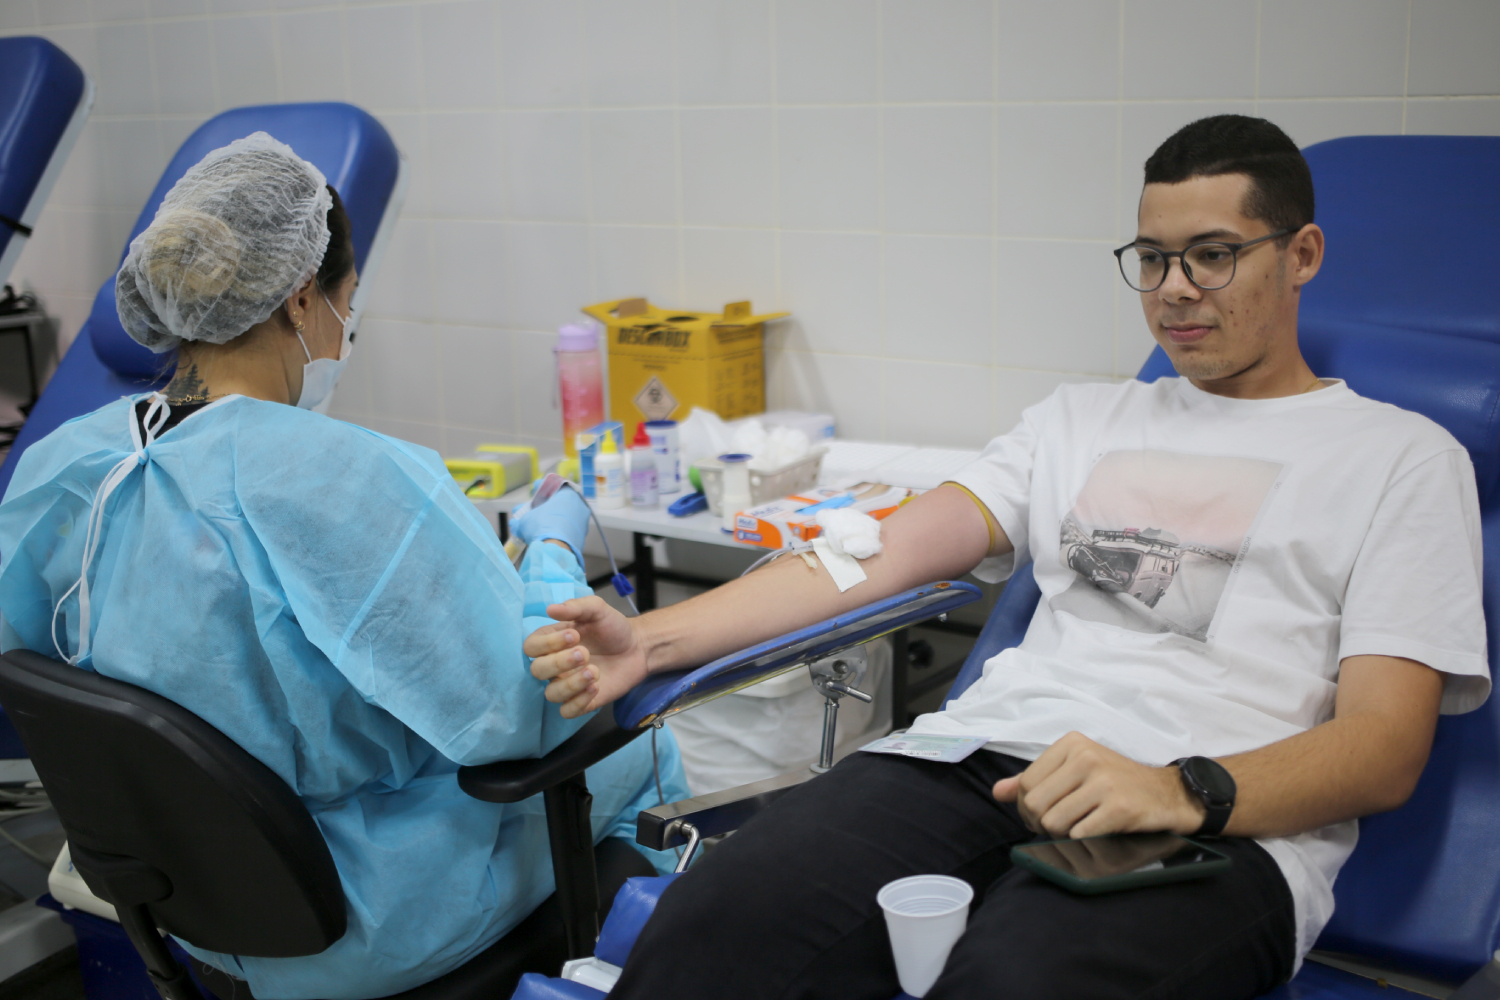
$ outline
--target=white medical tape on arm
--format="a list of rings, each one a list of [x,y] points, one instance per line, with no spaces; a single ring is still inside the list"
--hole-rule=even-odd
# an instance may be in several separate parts
[[[89,651],[91,608],[87,574],[101,541],[103,517],[108,498],[118,486],[138,465],[143,466],[147,461],[147,450],[171,412],[164,394],[156,393],[152,398],[143,421],[146,433],[143,442],[133,406],[128,407],[129,428],[134,451],[115,465],[105,478],[91,505],[84,545],[84,552],[80,577],[64,594],[55,607],[51,624],[52,639],[59,656],[71,665],[77,665]],[[59,642],[56,630],[58,616],[64,603],[74,590],[79,591],[79,647],[77,653],[69,658]]]
[[[813,540],[813,549],[839,589],[841,593],[866,580],[867,576],[856,558],[843,552],[835,550],[827,538],[820,536]]]

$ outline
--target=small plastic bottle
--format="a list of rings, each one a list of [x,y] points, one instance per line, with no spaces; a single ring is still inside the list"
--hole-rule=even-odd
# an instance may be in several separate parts
[[[595,504],[600,509],[619,509],[626,505],[623,458],[615,444],[614,433],[605,432],[602,436],[599,452],[594,458],[595,494]]]
[[[722,529],[732,534],[735,530],[735,520],[737,513],[751,506],[752,500],[748,464],[752,456],[748,454],[732,453],[718,456],[719,461],[723,463],[721,499]]]
[[[558,341],[554,349],[557,366],[563,423],[563,440],[566,458],[577,458],[576,436],[604,421],[604,401],[601,362],[598,346],[598,329],[591,325],[570,324],[560,328]]]
[[[629,452],[630,503],[636,507],[655,507],[658,501],[658,470],[650,436],[644,423],[640,423]]]

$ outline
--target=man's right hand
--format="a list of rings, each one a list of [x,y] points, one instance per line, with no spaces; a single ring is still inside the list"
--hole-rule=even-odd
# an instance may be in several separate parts
[[[632,619],[627,618],[595,595],[550,606],[546,613],[557,622],[540,628],[527,637],[522,648],[533,660],[530,670],[537,679],[549,682],[544,697],[560,706],[563,717],[573,719],[617,700],[647,676],[645,644]]]

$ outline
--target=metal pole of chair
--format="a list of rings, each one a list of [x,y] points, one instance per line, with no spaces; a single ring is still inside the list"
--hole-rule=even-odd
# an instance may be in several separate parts
[[[591,954],[599,933],[599,893],[597,873],[594,862],[590,809],[592,797],[588,790],[584,774],[581,772],[544,791],[555,885],[567,939],[567,956],[569,960],[586,957]]]
[[[203,1000],[202,995],[192,981],[186,968],[176,960],[161,937],[147,907],[142,904],[115,906],[120,923],[145,964],[152,983],[163,1000]]]
[[[847,695],[866,703],[873,703],[872,696],[853,687],[864,676],[868,665],[862,650],[855,648],[835,656],[808,664],[814,688],[825,698],[823,725],[818,763],[811,766],[813,773],[825,773],[833,766],[836,743],[837,719],[840,699]]]

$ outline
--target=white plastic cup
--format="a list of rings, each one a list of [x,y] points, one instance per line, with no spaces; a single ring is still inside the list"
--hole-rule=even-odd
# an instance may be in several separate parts
[[[916,875],[890,882],[878,892],[877,901],[883,909],[900,985],[905,993],[918,998],[925,996],[941,973],[953,946],[965,931],[973,888],[961,879],[938,875]]]

